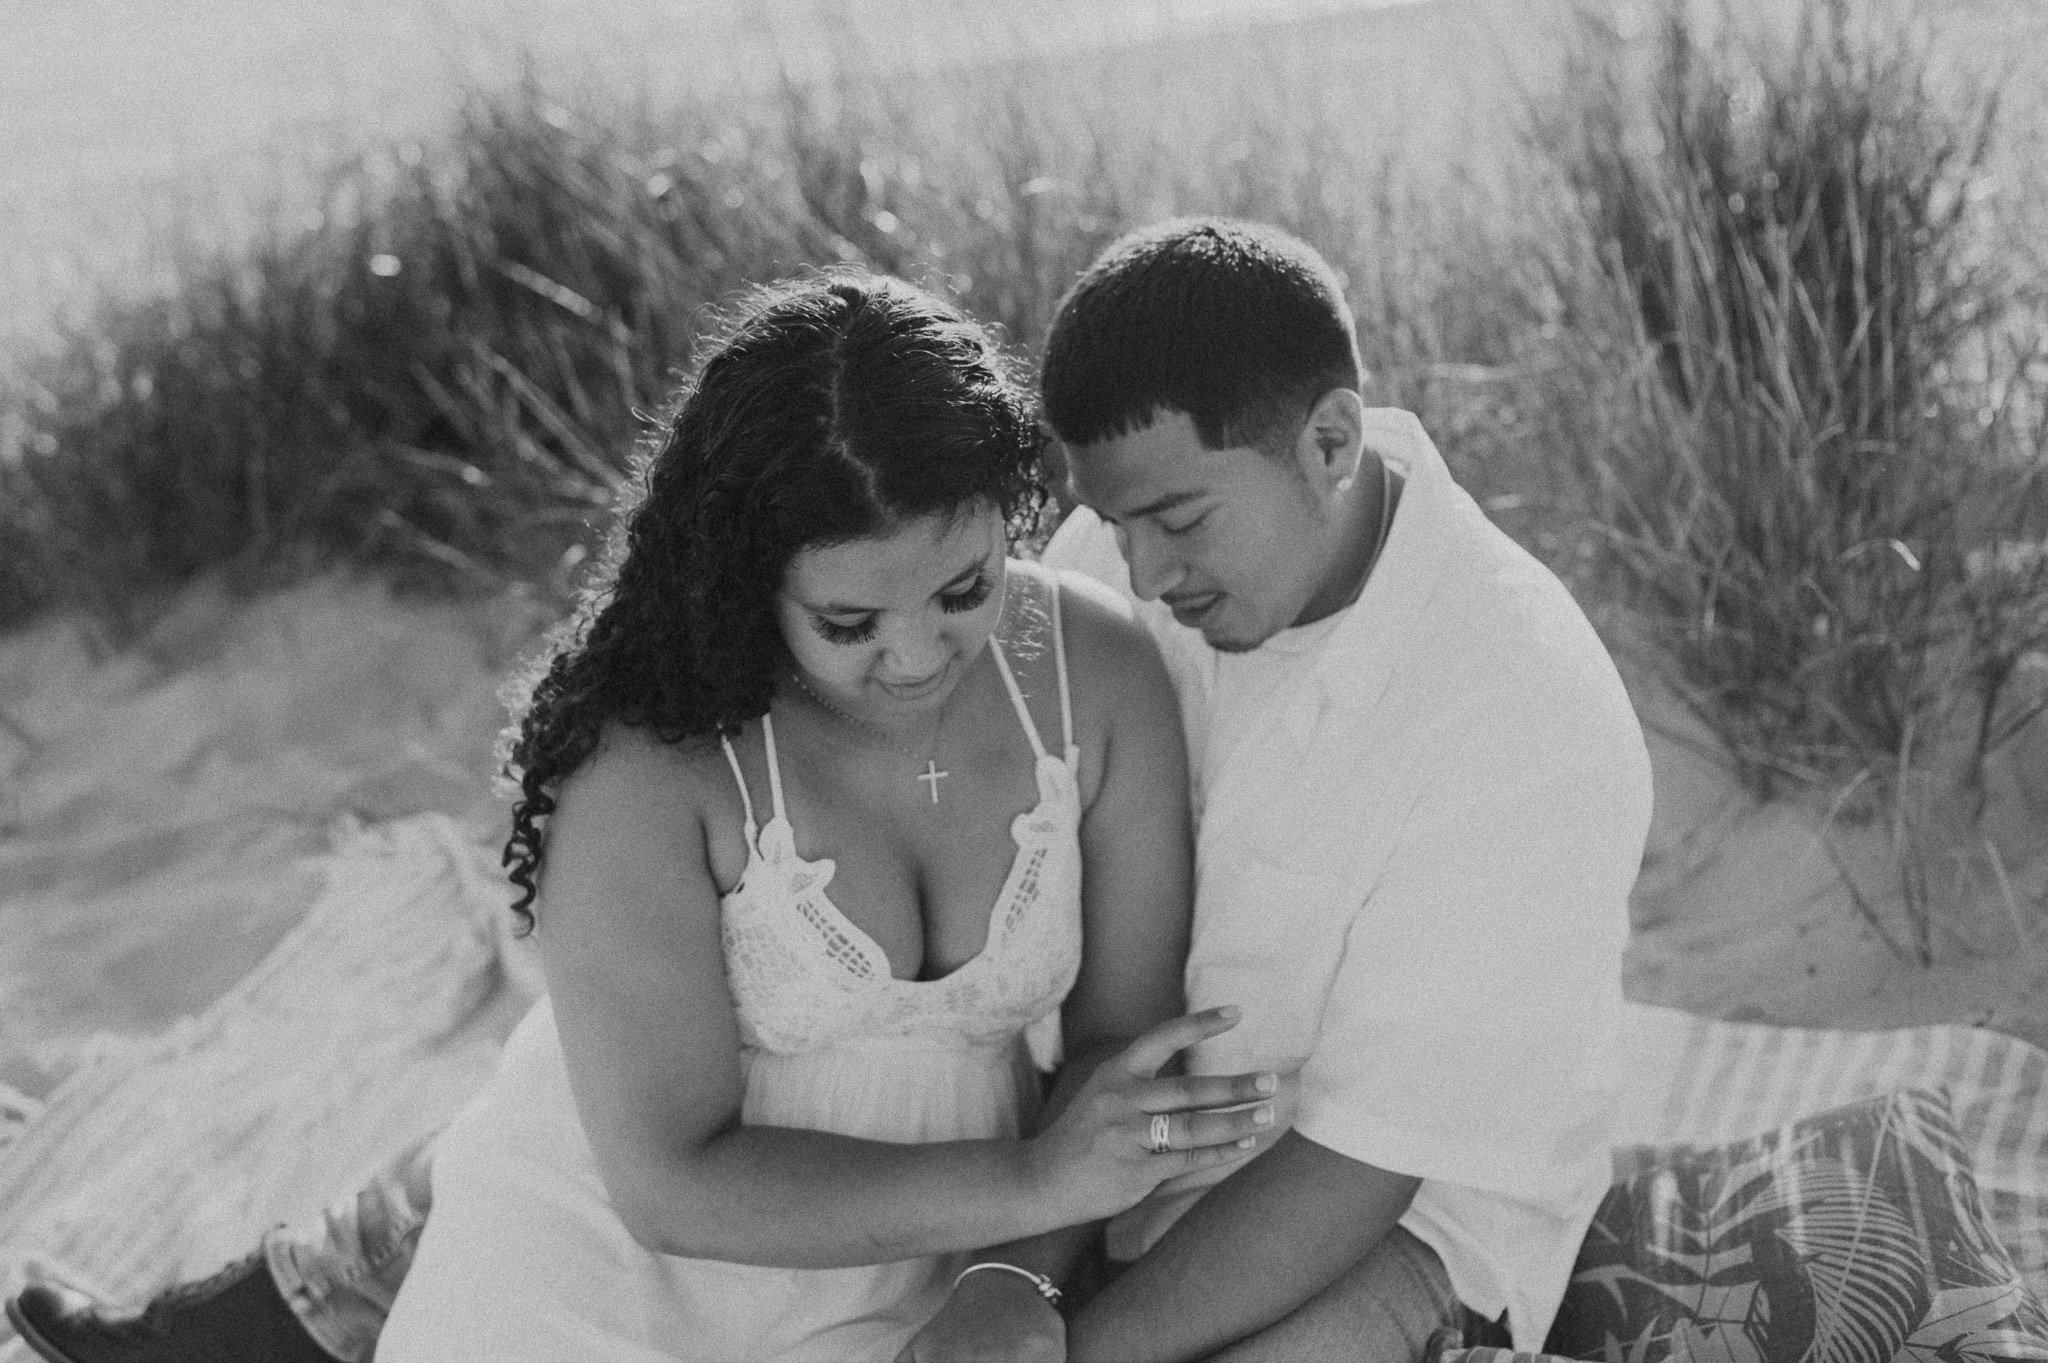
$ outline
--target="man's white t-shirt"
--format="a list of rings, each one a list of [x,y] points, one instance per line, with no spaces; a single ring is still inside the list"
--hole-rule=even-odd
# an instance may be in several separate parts
[[[1491,1319],[1506,1311],[1516,1349],[1541,1348],[1589,1221],[1609,1181],[1609,1123],[1627,905],[1650,819],[1650,771],[1640,729],[1611,660],[1563,584],[1489,522],[1448,471],[1412,414],[1373,409],[1368,439],[1406,478],[1392,532],[1357,601],[1330,619],[1283,632],[1250,654],[1218,653],[1156,602],[1136,602],[1110,530],[1084,508],[1062,525],[1044,558],[1118,590],[1160,646],[1184,709],[1198,827],[1194,929],[1186,980],[1190,1008],[1239,1004],[1244,1020],[1194,1056],[1202,1073],[1301,1066],[1298,1133],[1340,1154],[1423,1181],[1401,1224],[1437,1251],[1462,1302]]]

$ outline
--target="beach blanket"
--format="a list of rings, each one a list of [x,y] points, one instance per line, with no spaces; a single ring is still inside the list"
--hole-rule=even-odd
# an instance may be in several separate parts
[[[338,833],[331,850],[298,868],[320,882],[303,919],[251,973],[201,1013],[154,1037],[101,1043],[41,1104],[15,1095],[0,1103],[0,1292],[15,1293],[30,1274],[45,1270],[116,1302],[140,1302],[166,1283],[198,1276],[243,1253],[272,1225],[306,1217],[452,1116],[491,1072],[504,1037],[540,991],[531,945],[509,939],[508,890],[490,852],[443,815],[428,815]],[[19,1342],[0,1345],[3,1363],[29,1358]]]
[[[307,1216],[450,1117],[489,1073],[504,1035],[540,991],[531,945],[508,938],[507,894],[491,853],[438,814],[350,832],[310,867],[322,882],[304,919],[256,970],[214,1005],[159,1037],[107,1044],[40,1104],[0,1095],[0,1291],[15,1292],[30,1272],[50,1270],[115,1302],[139,1302],[166,1282],[198,1276],[250,1248],[268,1226]],[[1946,1089],[1992,1226],[2040,1294],[2048,1298],[2048,1053],[1997,1032],[1954,1026],[1849,1033],[1713,1021],[1662,1008],[1632,1007],[1623,1043],[1626,1075],[1619,1140],[1625,1144],[1719,1144],[1756,1134],[1840,1104],[1910,1086]],[[27,1358],[0,1323],[0,1363]]]
[[[1618,1145],[1725,1145],[1849,1103],[1907,1088],[1945,1089],[1992,1231],[2010,1253],[2036,1295],[2048,1301],[2048,1052],[1996,1031],[1956,1025],[1853,1032],[1714,1021],[1663,1008],[1633,1007],[1626,1035],[1627,1075]],[[1617,1173],[1626,1171],[1629,1156],[1618,1150]]]

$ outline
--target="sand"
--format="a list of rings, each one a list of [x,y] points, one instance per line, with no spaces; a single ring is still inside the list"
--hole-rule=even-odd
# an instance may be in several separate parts
[[[461,605],[402,604],[368,584],[335,578],[240,605],[202,584],[138,644],[107,657],[90,633],[59,622],[0,639],[0,1079],[35,1097],[44,1094],[95,1034],[148,1035],[204,1007],[247,973],[299,919],[309,889],[290,874],[296,861],[327,846],[339,820],[377,821],[422,811],[443,811],[482,831],[502,816],[490,792],[491,750],[502,713],[495,692],[539,618],[515,598]]]
[[[2048,1048],[2048,722],[2038,719],[1987,764],[1984,816],[1973,823],[1963,812],[1974,800],[1965,792],[1932,792],[1903,857],[1901,837],[1884,821],[1859,821],[1827,793],[1760,802],[1744,792],[1707,728],[1656,684],[1641,663],[1625,668],[1652,753],[1657,800],[1643,871],[1633,895],[1625,983],[1630,998],[1732,1021],[1862,1029],[1953,1023],[1992,1027]],[[2048,688],[2048,658],[2036,658],[2021,676],[2027,686]],[[1927,907],[1926,964],[1910,910],[1916,900]],[[1917,897],[1909,890],[1911,874],[1927,886]]]

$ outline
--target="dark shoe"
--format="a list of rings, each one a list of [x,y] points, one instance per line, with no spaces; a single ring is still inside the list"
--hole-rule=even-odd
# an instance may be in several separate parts
[[[304,1330],[294,1312],[279,1293],[260,1250],[205,1279],[168,1288],[136,1315],[114,1318],[102,1315],[95,1301],[84,1293],[48,1285],[31,1286],[6,1305],[6,1314],[25,1342],[51,1363],[285,1363],[333,1363],[331,1358]]]

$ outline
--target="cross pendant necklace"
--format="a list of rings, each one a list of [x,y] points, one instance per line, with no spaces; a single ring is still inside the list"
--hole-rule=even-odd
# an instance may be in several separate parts
[[[879,726],[848,713],[811,688],[796,670],[792,669],[790,676],[800,690],[825,710],[850,724],[873,734],[894,750],[914,758],[922,757],[926,768],[913,778],[928,785],[931,805],[939,804],[939,782],[949,777],[951,773],[938,767],[932,751],[919,753],[902,745]],[[943,704],[931,738],[934,750],[943,724],[945,709]]]

